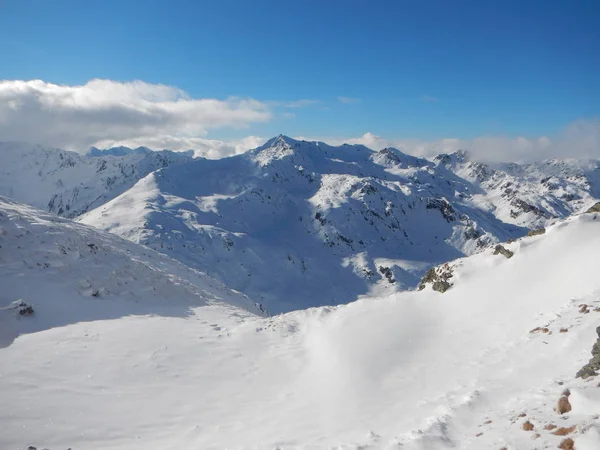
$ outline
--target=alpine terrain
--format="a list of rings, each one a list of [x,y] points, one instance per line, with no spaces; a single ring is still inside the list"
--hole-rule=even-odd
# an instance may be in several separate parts
[[[329,146],[320,142],[299,141],[279,135],[256,149],[234,157],[212,160],[193,158],[191,154],[119,148],[102,151],[94,149],[86,156],[63,151],[12,144],[2,144],[0,193],[16,199],[119,235],[134,242],[141,243],[216,278],[275,313],[315,306],[347,303],[361,296],[415,288],[428,268],[462,256],[474,254],[498,242],[516,238],[568,216],[585,210],[600,198],[600,162],[551,160],[529,165],[508,164],[488,165],[471,160],[464,151],[440,155],[430,160],[413,157],[391,148],[375,151],[357,145]]]
[[[600,279],[596,276],[600,260],[600,213],[593,211],[561,220],[540,233],[445,264],[433,271],[452,284],[443,295],[425,281],[423,289],[363,299],[342,306],[310,308],[268,318],[242,295],[208,277],[150,249],[5,198],[0,198],[0,276],[4,306],[0,312],[0,398],[1,448],[187,449],[262,448],[507,449],[557,448],[598,449],[600,444],[600,395],[597,384],[600,301]]]
[[[600,326],[600,161],[550,160],[533,164],[483,164],[461,151],[428,159],[413,157],[390,147],[377,152],[360,145],[330,146],[321,142],[300,141],[279,135],[255,149],[233,157],[211,160],[184,153],[121,148],[91,151],[86,155],[19,143],[0,144],[0,399],[0,448],[105,449],[341,448],[466,449],[600,448],[600,397],[598,385]]]

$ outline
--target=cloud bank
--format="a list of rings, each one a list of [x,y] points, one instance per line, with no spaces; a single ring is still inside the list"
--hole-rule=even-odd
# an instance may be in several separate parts
[[[449,153],[460,149],[468,151],[475,159],[486,162],[529,162],[552,158],[583,158],[600,159],[600,118],[575,121],[555,136],[523,137],[491,136],[485,136],[468,139],[448,138],[433,140],[403,139],[387,139],[371,133],[366,133],[357,137],[335,138],[328,137],[314,138],[300,137],[300,139],[323,141],[331,145],[352,144],[360,144],[375,150],[379,150],[388,147],[394,147],[406,153],[417,156],[429,157],[442,153]]]
[[[145,146],[154,149],[195,150],[197,155],[216,158],[237,154],[260,145],[272,136],[250,136],[228,141],[209,139],[206,134],[215,129],[247,129],[280,116],[290,123],[296,117],[289,109],[305,108],[321,104],[320,100],[302,99],[293,101],[265,102],[250,98],[192,99],[186,92],[171,86],[146,83],[141,81],[123,82],[95,79],[83,85],[58,85],[38,80],[26,81],[10,80],[0,81],[0,141],[27,141],[84,152],[91,146],[102,148],[120,145],[131,147]],[[427,157],[464,148],[477,159],[484,161],[508,161],[523,162],[556,157],[563,158],[600,158],[600,118],[578,120],[553,136],[524,137],[486,136],[469,139],[450,138],[431,140],[405,139],[391,139],[368,133],[359,136],[331,137],[307,136],[302,139],[323,141],[333,145],[345,143],[362,144],[375,150],[393,146],[409,154]],[[339,96],[336,101],[347,104],[360,103],[359,99]],[[275,114],[276,108],[283,108],[289,111]]]
[[[178,137],[166,135],[158,135],[153,137],[145,137],[137,139],[117,140],[103,140],[98,142],[95,146],[101,149],[105,149],[118,146],[123,146],[131,148],[143,147],[147,147],[154,150],[168,149],[174,151],[181,151],[194,150],[194,155],[211,159],[217,159],[243,153],[248,150],[258,147],[266,142],[269,138],[254,136],[248,136],[240,139],[225,141],[213,139]]]
[[[265,103],[249,98],[230,98],[223,100],[206,98],[192,99],[182,90],[169,86],[153,84],[137,81],[124,83],[98,79],[79,86],[58,85],[38,80],[26,81],[0,81],[0,135],[2,140],[27,140],[70,149],[83,150],[108,138],[114,141],[129,140],[156,142],[159,136],[166,136],[170,139],[194,139],[206,135],[208,130],[220,128],[246,128],[252,124],[269,121],[273,115]]]

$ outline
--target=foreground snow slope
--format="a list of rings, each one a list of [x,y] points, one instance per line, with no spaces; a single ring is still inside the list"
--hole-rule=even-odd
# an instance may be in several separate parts
[[[149,449],[401,448],[406,449],[529,449],[556,448],[563,437],[553,435],[545,426],[578,427],[571,432],[577,450],[598,449],[600,400],[596,381],[574,380],[574,374],[588,360],[600,314],[593,309],[600,306],[600,216],[587,213],[550,227],[544,235],[522,239],[507,246],[516,254],[510,259],[486,251],[456,263],[454,285],[445,295],[428,290],[360,300],[345,306],[316,308],[265,319],[217,304],[188,309],[182,315],[180,304],[164,300],[162,310],[83,321],[70,321],[59,327],[21,336],[0,351],[1,448],[24,448],[31,444],[50,448]],[[52,269],[26,269],[19,260],[4,261],[0,269],[3,284],[21,271],[30,274]],[[572,412],[559,416],[552,408],[564,388],[571,390]],[[12,284],[10,296],[32,299],[33,276],[30,283]],[[45,296],[54,298],[67,291],[64,280],[43,284]],[[79,302],[116,304],[117,299],[79,299]],[[43,321],[51,309],[47,307],[27,320]],[[528,419],[535,429],[526,432],[521,426]],[[29,229],[35,237],[40,227],[33,221]],[[590,313],[579,312],[582,303],[590,305]],[[537,327],[547,327],[549,332],[529,332]]]

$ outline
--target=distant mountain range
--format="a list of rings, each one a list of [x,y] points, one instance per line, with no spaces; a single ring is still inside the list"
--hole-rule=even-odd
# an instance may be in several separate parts
[[[477,253],[495,243],[525,235],[529,229],[547,226],[557,220],[586,209],[600,199],[600,161],[550,160],[533,164],[505,164],[489,165],[474,161],[462,150],[428,159],[413,157],[391,147],[377,152],[360,145],[329,146],[321,142],[298,141],[281,135],[244,154],[217,160],[194,158],[191,152],[183,153],[119,147],[103,151],[94,149],[87,155],[23,144],[0,143],[0,194],[85,223],[148,246],[222,281],[227,286],[243,293],[272,312],[348,302],[362,295],[414,288],[429,267],[460,257]]]

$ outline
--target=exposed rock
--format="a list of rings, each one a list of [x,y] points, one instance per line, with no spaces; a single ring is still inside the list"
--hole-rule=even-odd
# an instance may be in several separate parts
[[[445,220],[449,223],[455,221],[455,211],[448,201],[444,199],[431,198],[427,200],[426,209],[438,209],[441,213]]]
[[[432,288],[434,290],[443,293],[445,292],[452,287],[452,284],[444,280],[440,280],[433,283]]]
[[[425,288],[427,283],[432,283],[432,289],[441,293],[445,292],[454,285],[447,280],[453,277],[453,268],[448,265],[449,264],[445,264],[440,267],[436,268],[435,267],[430,269],[429,270],[422,279],[418,289],[421,290]]]
[[[524,422],[522,426],[523,430],[527,431],[531,431],[534,429],[534,425],[528,420],[529,421]]]
[[[432,268],[427,271],[427,272],[424,277],[423,277],[419,286],[419,290],[421,290],[425,288],[426,287],[426,283],[433,283],[437,277],[437,275],[435,269],[436,268]]]
[[[558,448],[564,450],[573,450],[575,449],[574,445],[574,441],[570,438],[566,438],[568,439],[564,439],[559,445]]]
[[[11,309],[15,310],[18,314],[20,316],[25,317],[30,316],[34,314],[34,310],[32,306],[28,304],[24,301],[25,300],[20,299],[10,303],[12,304],[8,307]]]
[[[574,424],[573,426],[569,427],[562,427],[555,430],[552,434],[560,436],[564,436],[569,434],[575,431],[576,427]]]
[[[547,229],[543,228],[538,228],[540,229],[533,229],[528,231],[527,236],[531,237],[532,236],[541,235],[545,233]]]
[[[470,226],[465,230],[464,235],[466,239],[477,239],[481,237],[482,236],[482,232],[474,227]]]
[[[595,204],[586,211],[586,213],[600,213],[600,202],[598,202]]]
[[[388,282],[392,284],[396,281],[393,275],[393,274],[392,270],[388,267],[381,266],[380,265],[379,270],[385,277],[388,281]]]
[[[530,331],[531,334],[540,332],[545,333],[549,333],[549,328],[545,327],[536,327]]]
[[[582,367],[576,374],[576,378],[580,378],[585,379],[599,374],[596,372],[600,370],[600,325],[596,330],[598,337],[592,348],[592,357],[587,364]]]
[[[516,210],[511,209],[510,214],[513,219],[519,216],[523,213],[530,213],[530,212],[534,214],[538,217],[543,217],[550,218],[549,214],[538,207],[530,204],[520,199],[516,198],[511,202],[511,206],[516,207]]]
[[[570,396],[570,392],[567,388],[562,394],[557,403],[556,409],[554,410],[560,414],[564,414],[571,411],[572,408],[568,398]]]
[[[500,254],[506,257],[507,258],[511,258],[514,254],[515,253],[510,250],[509,250],[500,244],[497,244],[495,248],[493,254],[496,255]]]

